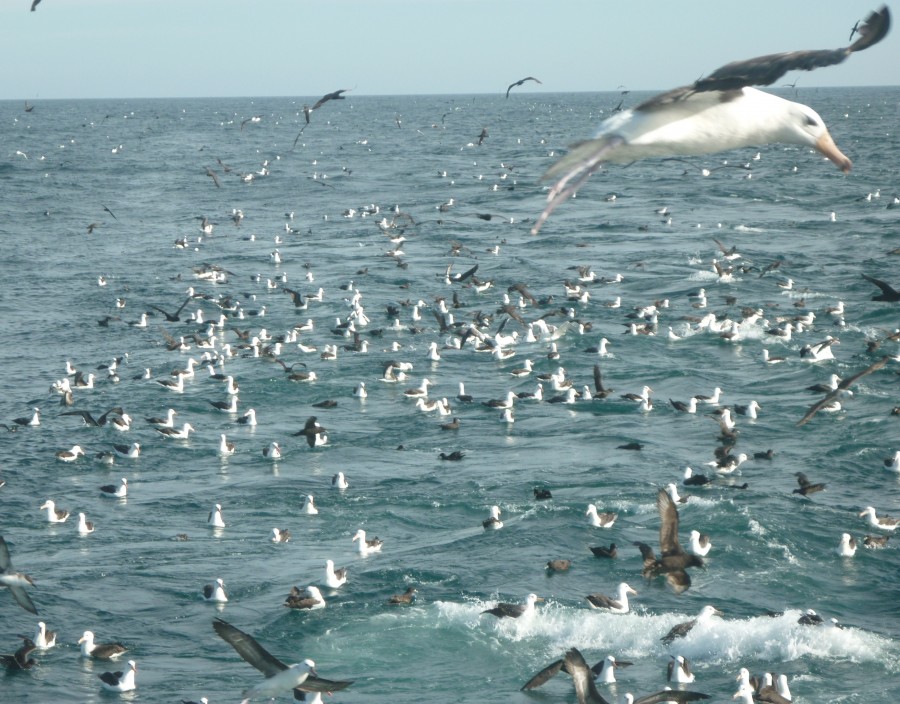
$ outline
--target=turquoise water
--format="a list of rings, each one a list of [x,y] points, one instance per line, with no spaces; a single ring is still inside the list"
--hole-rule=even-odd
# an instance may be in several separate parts
[[[897,328],[897,305],[876,302],[862,272],[899,285],[897,209],[886,208],[897,190],[898,88],[800,90],[796,98],[817,108],[856,169],[847,177],[809,150],[776,145],[682,163],[651,161],[602,170],[533,237],[527,233],[545,203],[540,175],[569,142],[588,136],[619,95],[356,97],[323,105],[291,149],[304,122],[300,99],[49,101],[24,114],[20,104],[0,103],[3,261],[0,276],[2,414],[6,424],[40,406],[42,424],[0,436],[1,528],[17,568],[34,576],[33,601],[60,641],[33,670],[3,677],[8,701],[111,702],[96,678],[109,664],[81,661],[76,642],[85,629],[126,644],[139,667],[133,701],[233,700],[261,678],[210,627],[216,614],[250,633],[286,663],[313,658],[322,676],[357,681],[330,702],[575,701],[565,676],[530,694],[518,690],[532,674],[576,645],[592,663],[609,654],[634,663],[604,697],[662,689],[670,653],[687,656],[697,673],[696,690],[730,700],[739,668],[788,674],[796,702],[889,701],[898,690],[897,545],[838,559],[839,534],[877,534],[857,514],[870,504],[881,514],[900,515],[900,484],[881,462],[900,447],[897,362],[857,383],[843,410],[794,426],[817,397],[805,387],[864,369],[882,354],[899,354],[894,341],[869,354],[865,345]],[[710,535],[714,548],[684,594],[642,577],[636,539],[658,547],[657,488],[679,480],[686,465],[711,475],[718,430],[709,405],[688,416],[668,405],[719,387],[723,405],[761,403],[757,421],[738,416],[737,452],[775,451],[772,461],[752,460],[692,496],[680,509],[682,542],[694,528]],[[206,325],[167,321],[149,305],[176,311],[190,286],[211,299],[231,298],[266,315],[230,321],[214,342],[236,350],[223,367],[240,385],[239,410],[257,409],[259,426],[248,428],[209,405],[227,395],[201,366],[179,395],[140,375],[163,379],[205,350],[167,351],[164,338],[205,333]],[[574,310],[545,319],[558,328],[558,360],[548,358],[550,340],[517,342],[511,359],[451,348],[430,362],[428,343],[448,341],[433,314],[440,297],[458,296],[457,322],[494,315],[488,334],[499,330],[504,292],[522,282],[540,303],[520,310],[527,322],[561,308]],[[595,362],[613,395],[561,405],[517,400],[513,425],[479,402],[536,388],[535,375],[563,367],[577,390],[591,384]],[[94,389],[74,391],[74,407],[97,415],[118,404],[135,419],[129,432],[89,427],[63,410],[50,384],[65,377],[65,360],[98,377]],[[310,318],[314,329],[280,352],[284,363],[304,362],[317,381],[294,383],[272,359],[251,356],[233,329],[280,336]],[[334,362],[319,358],[324,345],[353,342],[331,332],[356,289],[370,321],[360,332],[368,353],[340,349]],[[731,343],[696,326],[707,311],[740,319],[742,307],[763,308],[765,320]],[[38,621],[1,593],[0,652],[13,652]],[[441,430],[450,417],[418,411],[402,391],[431,380],[430,398],[448,398],[461,428]],[[625,580],[639,592],[627,616],[589,610],[585,595],[612,592]],[[500,601],[520,603],[530,591],[545,598],[532,620],[499,622],[480,612]],[[725,615],[667,647],[659,637],[709,603]],[[322,586],[326,609],[301,614],[281,606],[291,586]],[[621,283],[586,283],[589,301],[567,302],[563,283],[579,264]],[[629,312],[663,299],[657,336],[625,335]],[[187,441],[165,439],[144,421],[173,409],[196,429]],[[742,254],[733,281],[719,281],[710,262],[720,254],[713,237]],[[764,331],[811,310],[814,325],[783,343]],[[323,300],[300,312],[272,280],[284,273],[289,287],[305,294],[324,289]],[[801,362],[801,346],[837,336],[833,362]],[[327,428],[328,445],[311,450],[296,433],[312,414]],[[142,443],[141,458],[101,465],[94,455],[131,441]],[[360,528],[385,540],[381,553],[360,558],[350,537]],[[592,528],[584,516],[588,502],[620,515],[612,529]],[[349,581],[337,591],[323,588],[325,559],[349,568]],[[407,381],[391,385],[379,380],[386,360],[412,362]],[[220,576],[230,597],[222,609],[201,600],[200,591]],[[800,627],[796,617],[810,607],[845,629]],[[806,500],[793,493],[798,470],[828,488]],[[443,279],[477,264],[486,292]],[[651,386],[654,408],[646,414],[618,395]],[[106,500],[97,489],[124,476],[130,484],[127,500]],[[38,507],[49,497],[74,517],[52,526]],[[413,585],[421,598],[410,608],[388,607],[385,600]],[[406,237],[399,260],[379,222],[384,216]],[[193,270],[212,263],[230,272],[222,284],[199,280]],[[218,305],[198,297],[183,310],[218,320]],[[503,529],[486,533],[480,525],[494,504],[502,509]],[[205,519],[215,503],[222,504],[227,527],[211,530]],[[53,456],[78,443],[88,456],[68,465]],[[594,559],[588,546],[618,544],[616,560]],[[569,572],[549,575],[543,565],[560,556],[573,560]],[[80,510],[98,527],[82,538],[74,527]],[[97,367],[121,355],[118,384]],[[217,453],[222,432],[238,447],[230,458]],[[292,542],[271,544],[271,528],[289,528]],[[285,450],[278,463],[261,456],[273,440]],[[300,513],[305,495],[315,495],[319,515]],[[329,487],[337,470],[351,481],[343,493]],[[510,376],[527,358],[535,364],[529,378]],[[552,501],[534,502],[534,486],[552,489]],[[146,329],[128,326],[144,312],[154,313]],[[844,301],[843,326],[825,310]],[[583,351],[609,339],[609,356]],[[456,449],[466,454],[460,463],[437,458]],[[700,287],[707,293],[706,309],[692,307]],[[476,402],[456,400],[459,381]],[[211,236],[199,232],[204,215],[215,225]],[[787,361],[767,366],[762,348]],[[366,382],[367,400],[352,396],[358,382]],[[617,449],[627,441],[644,444],[640,452]],[[511,319],[502,333],[526,331]]]

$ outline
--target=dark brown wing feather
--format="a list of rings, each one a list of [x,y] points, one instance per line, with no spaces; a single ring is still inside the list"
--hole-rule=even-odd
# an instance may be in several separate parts
[[[791,70],[803,70],[808,71],[841,63],[851,54],[873,46],[885,37],[890,27],[890,12],[885,5],[879,10],[871,13],[860,30],[860,38],[848,47],[830,50],[795,51],[765,55],[747,60],[735,61],[721,67],[708,76],[700,79],[692,85],[680,87],[654,97],[637,106],[634,110],[645,111],[685,99],[697,93],[712,91],[727,91],[721,98],[727,100],[731,91],[736,96],[744,86],[771,85]]]
[[[594,677],[583,656],[576,648],[572,648],[566,654],[564,665],[573,678],[578,704],[609,704],[599,693],[594,682]]]
[[[706,699],[711,699],[710,695],[703,694],[698,692],[671,690],[663,690],[634,700],[634,704],[657,704],[660,702],[672,701],[685,702]]]
[[[660,551],[662,557],[681,554],[683,550],[678,539],[679,518],[676,506],[667,492],[663,489],[658,489],[657,504],[661,520],[660,531]]]
[[[521,690],[530,690],[541,686],[554,677],[563,669],[564,661],[561,659],[552,663],[537,673],[527,682],[522,686]]]
[[[217,634],[233,647],[243,660],[250,664],[261,672],[267,677],[271,677],[288,668],[285,664],[270,654],[251,636],[221,619],[216,618],[213,622],[213,627]]]

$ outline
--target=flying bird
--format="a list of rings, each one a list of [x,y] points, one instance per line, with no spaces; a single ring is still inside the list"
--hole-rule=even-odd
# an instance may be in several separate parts
[[[865,369],[841,381],[836,388],[810,407],[804,416],[797,422],[796,426],[801,426],[805,424],[810,420],[821,410],[830,404],[839,397],[851,394],[849,387],[861,378],[884,367],[891,358],[890,356],[885,356]]]
[[[896,302],[900,301],[900,291],[898,291],[885,282],[862,273],[863,278],[878,287],[883,292],[880,294],[873,295],[871,300],[875,301],[892,302]]]
[[[341,89],[327,94],[322,97],[312,106],[311,111],[314,111],[330,100],[338,100],[347,98],[342,94],[349,91],[351,89]]]
[[[41,0],[33,0],[30,10],[31,12],[35,11],[37,6],[40,4]]]
[[[574,193],[604,163],[628,163],[645,158],[709,154],[747,146],[774,143],[798,144],[815,148],[846,173],[853,164],[837,147],[820,117],[812,108],[754,89],[754,85],[771,85],[791,70],[812,70],[841,63],[853,53],[867,49],[884,39],[890,27],[890,13],[885,5],[880,10],[871,13],[858,31],[860,37],[852,44],[841,49],[797,51],[767,55],[728,64],[690,85],[670,90],[609,118],[601,124],[594,138],[574,144],[568,154],[553,165],[544,176],[556,180],[548,194],[548,203],[530,232],[535,235],[556,207]]]
[[[294,690],[295,699],[303,701],[303,692],[332,692],[342,690],[351,685],[353,681],[335,681],[318,677],[310,660],[288,666],[265,650],[253,637],[221,619],[216,618],[213,622],[213,627],[217,634],[233,647],[241,658],[265,675],[267,680],[244,693],[251,696],[262,695],[273,696],[283,691]]]
[[[563,664],[565,669],[573,678],[578,704],[610,704],[607,700],[600,694],[594,682],[594,672],[589,668],[580,651],[572,647],[566,654]],[[685,702],[711,698],[707,695],[702,693],[679,690],[663,690],[633,700],[633,704],[655,704],[668,701]]]
[[[661,522],[659,532],[660,554],[658,558],[649,545],[639,542],[634,543],[639,548],[644,561],[642,575],[647,578],[651,578],[663,574],[676,593],[681,593],[690,587],[691,579],[686,571],[686,567],[701,567],[705,564],[700,557],[686,552],[681,546],[678,538],[679,518],[676,506],[666,489],[659,489],[657,493],[657,505]]]
[[[21,607],[33,614],[37,614],[37,610],[24,588],[34,584],[33,579],[26,574],[15,572],[12,565],[8,547],[4,538],[0,535],[0,586],[7,587],[15,600]]]
[[[511,89],[515,87],[521,86],[527,81],[533,81],[539,84],[543,84],[540,80],[534,77],[530,76],[519,80],[509,85],[506,92],[506,98],[508,99]]]

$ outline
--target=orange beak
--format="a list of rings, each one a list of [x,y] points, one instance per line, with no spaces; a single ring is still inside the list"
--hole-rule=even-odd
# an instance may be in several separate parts
[[[847,173],[851,170],[852,164],[851,160],[840,151],[828,132],[825,132],[816,143],[815,148],[838,167],[843,173]]]

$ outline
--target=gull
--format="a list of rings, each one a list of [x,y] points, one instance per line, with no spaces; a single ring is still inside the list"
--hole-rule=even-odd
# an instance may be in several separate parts
[[[14,571],[7,544],[4,538],[0,535],[0,585],[8,588],[15,601],[23,608],[33,614],[37,614],[36,608],[25,590],[25,586],[33,586],[34,580],[28,575]]]
[[[217,634],[233,647],[241,658],[265,675],[265,680],[244,692],[245,702],[256,697],[263,698],[276,696],[281,693],[293,690],[296,699],[301,700],[304,692],[329,692],[340,691],[351,685],[353,681],[337,681],[320,678],[316,672],[314,662],[308,659],[291,665],[287,665],[269,653],[251,636],[221,619],[216,618],[213,622],[213,627]]]
[[[653,97],[634,108],[617,113],[602,123],[593,138],[575,144],[568,154],[550,168],[544,176],[556,180],[548,195],[548,204],[530,231],[535,235],[558,205],[573,194],[604,163],[630,163],[644,158],[699,155],[771,143],[798,144],[816,149],[846,173],[851,169],[851,161],[838,149],[819,115],[811,108],[749,87],[755,85],[770,85],[791,70],[809,70],[841,63],[853,53],[869,48],[883,39],[890,28],[890,14],[887,6],[869,15],[859,30],[860,37],[850,46],[834,50],[795,51],[768,55],[728,64],[690,85],[677,88]]]

